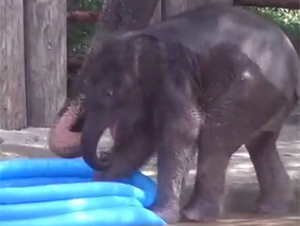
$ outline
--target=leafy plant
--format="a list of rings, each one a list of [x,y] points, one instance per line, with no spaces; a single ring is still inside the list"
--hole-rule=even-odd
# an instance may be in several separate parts
[[[253,9],[258,11],[265,15],[266,15],[270,17],[279,24],[279,25],[282,29],[296,37],[300,37],[300,10],[293,10],[281,8],[267,8],[269,7],[263,8],[259,8],[253,7]]]
[[[67,41],[68,54],[71,55],[75,55],[79,54],[84,55],[89,49],[89,43],[90,39],[94,32],[97,28],[97,24],[96,24],[75,23],[77,24],[68,24]],[[103,0],[67,0],[67,10],[69,11],[82,10],[87,10],[100,11],[102,7],[103,3]]]

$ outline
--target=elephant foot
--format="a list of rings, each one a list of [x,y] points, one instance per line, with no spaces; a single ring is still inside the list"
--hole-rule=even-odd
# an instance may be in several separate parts
[[[263,197],[262,197],[257,201],[255,209],[255,212],[259,214],[278,215],[283,215],[287,214],[290,210],[290,204],[292,200],[295,200],[295,197],[293,191],[291,187],[287,186],[286,189],[282,189],[279,191],[270,195]]]
[[[154,204],[150,209],[152,211],[161,218],[168,224],[175,224],[179,222],[180,220],[180,210],[179,206],[171,205],[166,205],[162,207]]]
[[[289,208],[287,204],[260,204],[256,206],[255,212],[258,214],[278,215],[284,215],[288,213],[289,212]]]
[[[256,205],[255,212],[258,214],[279,215],[283,215],[287,214],[290,210],[289,201],[277,201],[269,200],[267,201],[261,201]]]
[[[190,221],[203,222],[208,222],[217,220],[220,214],[220,209],[218,205],[213,204],[206,202],[202,200],[201,201],[197,201],[191,200],[189,204],[184,208],[182,212],[184,220]]]

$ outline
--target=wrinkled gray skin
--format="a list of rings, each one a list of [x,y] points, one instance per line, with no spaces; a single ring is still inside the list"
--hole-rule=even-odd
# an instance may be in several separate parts
[[[78,76],[76,76],[74,82],[72,78],[71,88],[67,98],[50,130],[49,137],[49,145],[52,152],[58,156],[66,158],[72,158],[81,156],[79,145],[81,137],[82,126],[85,118],[85,110],[82,106],[82,103],[85,98],[86,78],[86,67],[89,66],[85,63],[81,69]],[[118,32],[126,30],[138,30],[147,27],[150,21],[158,3],[158,0],[110,0],[108,1],[104,1],[101,12],[101,21],[99,21],[102,27],[101,32],[96,32],[91,43],[91,50],[97,49],[101,43],[102,36],[104,36],[108,33],[113,31]],[[115,126],[111,126],[111,131],[114,138]]]
[[[151,208],[168,223],[175,223],[179,221],[182,214],[185,219],[196,221],[207,221],[214,220],[220,216],[225,185],[225,173],[230,157],[241,145],[245,144],[255,168],[261,193],[257,203],[257,211],[270,214],[280,214],[288,211],[288,203],[293,197],[290,180],[281,161],[275,144],[284,121],[294,107],[299,97],[299,60],[295,50],[287,37],[276,25],[250,12],[234,7],[216,6],[188,12],[171,18],[165,22],[137,32],[129,32],[110,39],[90,59],[85,73],[89,79],[83,108],[86,110],[85,120],[82,124],[81,149],[84,160],[94,169],[102,172],[103,179],[110,180],[131,174],[145,163],[152,153],[156,153],[158,157],[158,192],[155,202]],[[196,150],[198,153],[197,171],[194,192],[188,204],[180,212],[179,201],[183,181]],[[107,157],[99,159],[96,154],[97,143],[104,130],[112,125],[116,125],[114,135],[115,143]]]

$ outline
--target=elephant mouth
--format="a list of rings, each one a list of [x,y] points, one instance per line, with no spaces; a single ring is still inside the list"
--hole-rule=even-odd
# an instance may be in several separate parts
[[[111,163],[110,159],[111,155],[111,150],[98,152],[98,145],[101,140],[104,136],[104,132],[108,129],[112,127],[116,123],[112,116],[106,113],[99,113],[92,111],[87,113],[84,124],[81,138],[80,147],[82,151],[82,156],[85,162],[92,168],[97,171],[105,171],[110,167]]]

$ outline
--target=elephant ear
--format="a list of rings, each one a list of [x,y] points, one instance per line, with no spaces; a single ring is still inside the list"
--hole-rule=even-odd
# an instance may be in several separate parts
[[[130,47],[132,55],[132,64],[131,64],[133,75],[129,75],[129,76],[139,80],[143,86],[145,91],[149,90],[155,90],[162,81],[161,81],[164,77],[167,72],[168,66],[168,57],[166,45],[155,37],[151,35],[145,34],[138,34],[130,40]]]

